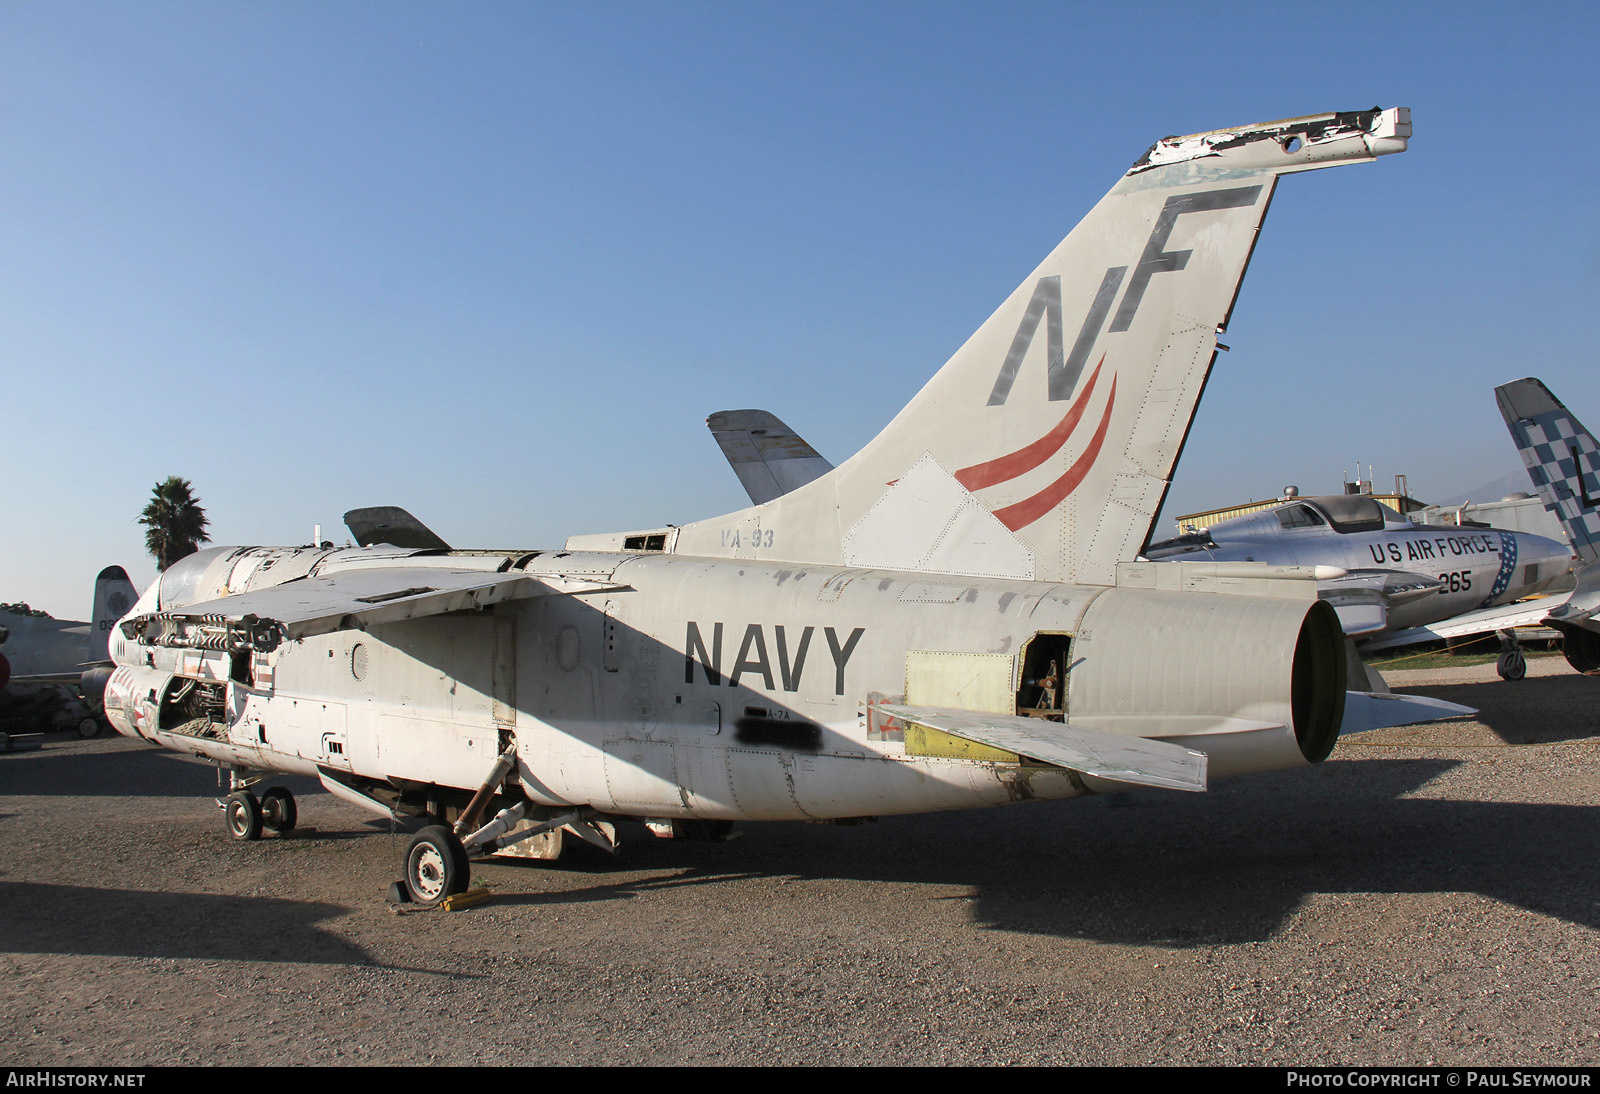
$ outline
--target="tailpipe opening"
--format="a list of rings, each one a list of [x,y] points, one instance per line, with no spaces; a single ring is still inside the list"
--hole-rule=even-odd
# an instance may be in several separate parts
[[[1338,739],[1343,719],[1346,694],[1346,642],[1335,611],[1324,601],[1316,601],[1303,620],[1297,640],[1291,679],[1291,705],[1295,736],[1301,752],[1308,762],[1317,763],[1327,758]]]

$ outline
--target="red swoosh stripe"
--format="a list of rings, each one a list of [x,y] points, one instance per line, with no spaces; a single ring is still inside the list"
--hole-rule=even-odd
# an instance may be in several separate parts
[[[1094,463],[1104,442],[1115,400],[1116,380],[1114,375],[1107,404],[1100,422],[1087,448],[1062,476],[1035,495],[995,512],[995,516],[1011,531],[1015,531],[1034,522],[1054,508],[1080,484]]]
[[[1061,448],[1082,417],[1104,362],[1103,354],[1080,397],[1074,402],[1058,425],[1040,439],[1010,454],[958,471],[955,477],[968,490],[972,492],[1013,479],[1041,465]]]

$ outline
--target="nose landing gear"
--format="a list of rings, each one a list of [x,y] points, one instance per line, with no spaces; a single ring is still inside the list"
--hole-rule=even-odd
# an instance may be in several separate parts
[[[242,790],[229,795],[224,804],[225,820],[229,833],[235,840],[248,841],[259,839],[262,828],[262,814],[259,801],[249,790]]]
[[[259,839],[263,832],[280,836],[291,832],[297,824],[297,807],[292,793],[285,787],[271,787],[258,799],[250,788],[261,780],[261,776],[245,777],[239,769],[229,769],[229,795],[217,804],[223,809],[227,830],[234,840],[251,841]]]

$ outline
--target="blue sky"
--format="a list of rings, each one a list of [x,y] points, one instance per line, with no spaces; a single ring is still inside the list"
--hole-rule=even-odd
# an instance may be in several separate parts
[[[98,568],[120,562],[142,586],[155,576],[135,518],[157,479],[191,478],[221,543],[307,542],[314,524],[342,543],[341,513],[357,505],[402,504],[456,545],[554,546],[569,534],[678,523],[741,507],[743,494],[702,424],[712,410],[774,409],[836,462],[870,439],[1156,137],[1327,110],[1410,105],[1416,128],[1410,151],[1375,164],[1287,178],[1280,187],[1169,498],[1167,515],[1265,496],[1292,481],[1307,493],[1332,492],[1357,463],[1429,500],[1454,495],[1519,467],[1492,400],[1493,384],[1536,374],[1592,425],[1600,425],[1594,342],[1600,272],[1595,5],[963,4],[23,3],[0,7],[0,370],[9,494],[0,515],[0,596],[82,619]]]

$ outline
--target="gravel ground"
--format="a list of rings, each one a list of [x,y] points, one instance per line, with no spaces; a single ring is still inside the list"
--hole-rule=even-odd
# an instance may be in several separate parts
[[[837,827],[755,824],[725,845],[658,840],[628,827],[620,860],[583,847],[558,864],[474,862],[474,880],[494,887],[494,901],[463,912],[397,912],[384,900],[409,836],[295,779],[303,832],[244,845],[225,836],[212,768],[130,740],[47,737],[38,750],[0,755],[0,1035],[9,1065],[312,1064],[1596,1064],[1600,1059],[1600,730],[1599,681],[1575,676],[1559,658],[1532,660],[1527,681],[1501,684],[1490,666],[1389,675],[1393,686],[1481,707],[1478,718],[1349,737],[1321,767],[1222,783],[1205,795],[1146,793]]]

